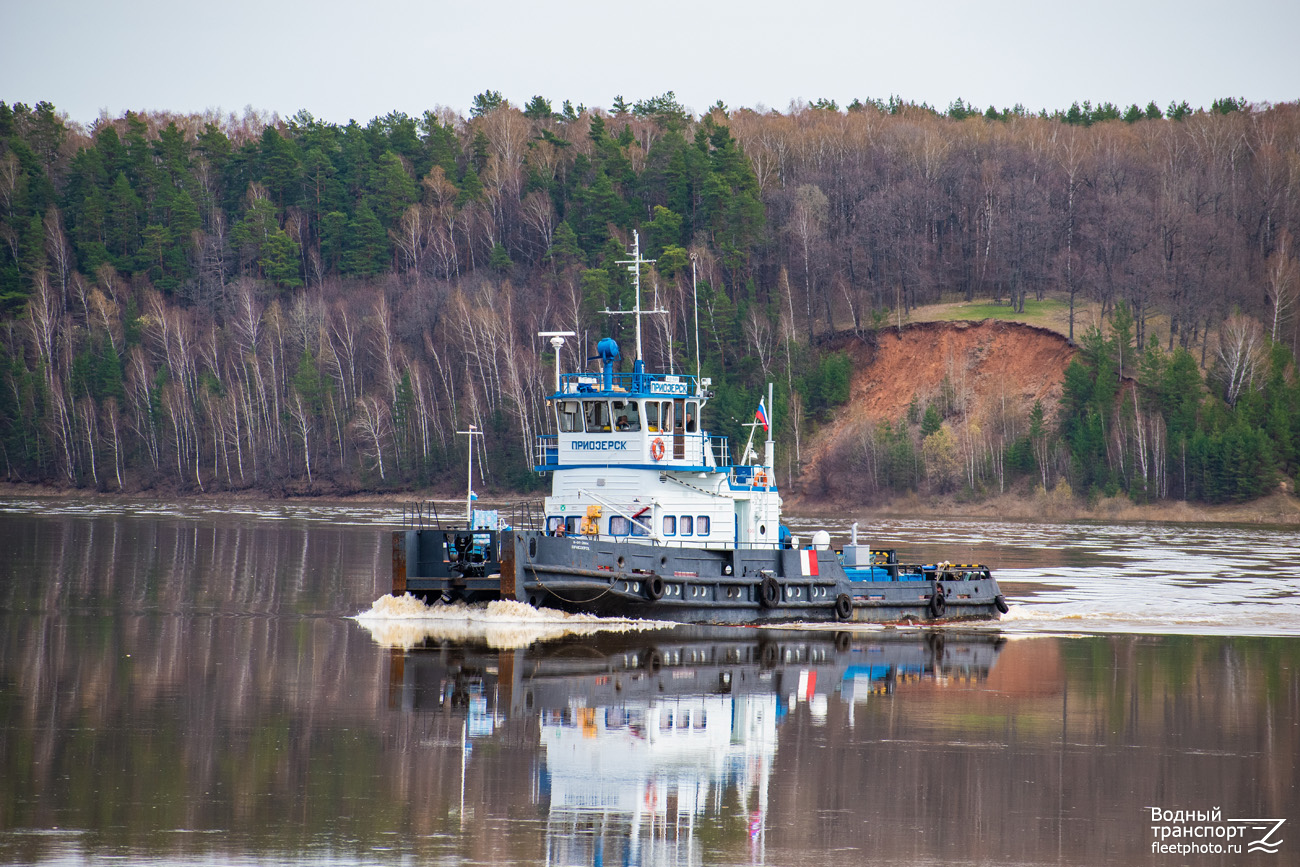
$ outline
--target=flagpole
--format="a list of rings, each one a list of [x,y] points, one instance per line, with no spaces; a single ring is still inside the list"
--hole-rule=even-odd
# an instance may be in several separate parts
[[[769,382],[767,407],[765,408],[768,422],[767,431],[768,436],[765,445],[765,464],[767,467],[769,475],[775,473],[774,459],[773,414],[773,383]]]
[[[749,456],[752,452],[753,437],[757,426],[763,426],[771,439],[770,432],[770,417],[762,399],[760,399],[760,405],[754,416],[753,420],[743,425],[750,428],[749,436],[744,450],[742,454],[742,465],[749,465]]]
[[[466,520],[468,529],[473,529],[472,506],[474,495],[472,487],[473,461],[473,436],[482,436],[483,432],[478,430],[476,425],[471,424],[468,431],[456,431],[457,435],[467,435],[469,442],[467,468],[467,496],[466,500],[467,510]]]

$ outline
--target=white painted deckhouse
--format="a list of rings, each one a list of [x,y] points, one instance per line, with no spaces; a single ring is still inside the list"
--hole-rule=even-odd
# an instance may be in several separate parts
[[[710,396],[710,379],[681,374],[646,373],[640,347],[640,316],[658,312],[640,309],[640,250],[636,239],[631,267],[636,285],[636,307],[628,312],[636,317],[637,351],[632,373],[614,372],[621,353],[614,339],[604,338],[597,345],[600,372],[558,374],[562,337],[547,332],[557,352],[557,388],[547,399],[557,433],[539,436],[535,470],[553,473],[552,492],[545,500],[546,534],[715,549],[778,547],[781,542],[781,502],[773,472],[774,445],[769,425],[762,464],[732,463],[727,437],[711,435],[704,427],[703,413]]]

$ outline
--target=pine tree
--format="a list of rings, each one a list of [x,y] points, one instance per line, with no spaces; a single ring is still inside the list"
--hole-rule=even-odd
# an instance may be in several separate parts
[[[367,202],[363,201],[349,222],[344,244],[341,268],[342,274],[354,276],[372,276],[383,272],[387,267],[391,257],[388,235]]]

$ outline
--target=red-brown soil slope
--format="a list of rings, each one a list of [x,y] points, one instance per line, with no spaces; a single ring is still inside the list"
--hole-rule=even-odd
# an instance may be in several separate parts
[[[904,418],[915,395],[922,412],[928,403],[939,401],[947,379],[949,392],[959,394],[962,406],[989,425],[999,413],[1012,413],[1024,418],[1035,400],[1041,400],[1050,420],[1061,395],[1064,371],[1075,351],[1065,338],[1057,332],[1012,322],[987,320],[980,322],[931,322],[880,331],[874,346],[855,339],[843,338],[842,346],[856,362],[849,403],[804,446],[804,482],[820,477],[818,462],[838,442],[860,430],[863,425]]]

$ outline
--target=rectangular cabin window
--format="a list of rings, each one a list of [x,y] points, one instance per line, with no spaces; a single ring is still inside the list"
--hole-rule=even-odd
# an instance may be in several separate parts
[[[693,534],[693,520],[692,516],[681,516],[680,521],[681,536],[689,536]]]
[[[683,425],[685,414],[685,400],[679,399],[674,402],[673,429],[675,433],[681,433],[683,429]]]
[[[652,401],[646,401],[645,406],[646,420],[647,430],[651,432],[657,432],[660,430],[659,421],[659,403]]]
[[[668,536],[672,536],[676,534],[676,517],[671,515],[663,515],[663,535]]]
[[[558,409],[559,417],[559,431],[567,433],[582,432],[584,427],[581,412],[581,404],[577,401],[560,401]]]
[[[585,414],[587,432],[611,432],[611,422],[608,402],[603,400],[588,400],[583,402]]]
[[[619,515],[610,516],[609,527],[609,532],[611,536],[626,536],[630,534],[631,530],[631,522],[627,517]]]
[[[574,536],[579,535],[582,518],[578,516],[575,516],[566,518],[567,535]]]
[[[697,430],[698,420],[698,404],[694,400],[686,404],[685,428],[687,433],[693,433]]]
[[[616,400],[612,402],[613,416],[615,420],[615,431],[641,431],[641,422],[637,401],[624,401]]]
[[[652,518],[648,514],[639,516],[631,521],[631,536],[648,536],[651,532],[651,524]]]
[[[673,403],[670,401],[663,401],[660,405],[660,429],[664,432],[669,432],[672,430],[674,417],[673,410]]]
[[[557,531],[565,526],[564,519],[562,516],[550,516],[547,520],[547,534],[552,536],[557,535]],[[558,534],[563,535],[563,533]]]
[[[708,536],[710,533],[710,520],[709,516],[697,516],[696,521],[696,535],[701,536]]]

